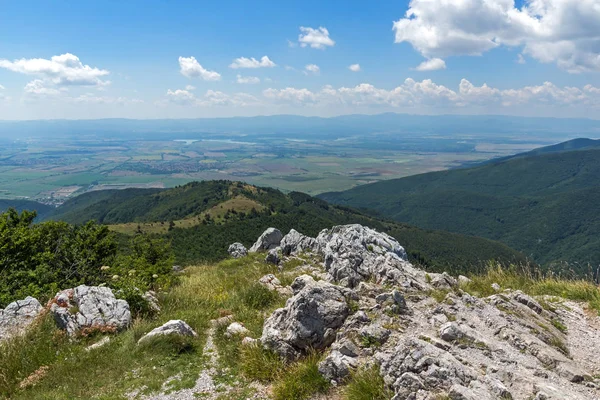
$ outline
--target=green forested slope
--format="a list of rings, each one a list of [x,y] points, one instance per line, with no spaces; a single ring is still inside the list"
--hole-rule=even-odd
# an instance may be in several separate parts
[[[90,193],[70,201],[58,208],[52,218],[79,224],[92,218],[104,224],[141,223],[160,223],[185,218],[197,218],[195,224],[185,229],[171,229],[162,236],[170,239],[177,261],[185,264],[219,260],[227,256],[227,246],[237,240],[249,247],[266,228],[274,226],[286,233],[293,228],[308,235],[316,236],[320,230],[339,224],[360,223],[390,233],[405,247],[414,261],[436,270],[465,271],[481,267],[487,260],[494,259],[506,262],[525,262],[525,256],[500,243],[484,239],[445,232],[425,230],[394,222],[386,222],[347,208],[331,206],[324,201],[301,193],[294,192],[287,195],[271,188],[259,188],[237,182],[217,181],[193,183],[172,189],[160,191],[123,191],[107,193]],[[250,212],[239,212],[233,208],[220,220],[200,217],[204,211],[221,207],[227,201],[241,196],[255,201],[261,208]]]
[[[600,217],[600,149],[591,148],[579,150],[556,152],[550,150],[537,152],[532,155],[513,158],[470,168],[445,171],[419,175],[362,186],[343,192],[322,194],[318,197],[333,203],[374,210],[377,214],[399,221],[430,229],[439,229],[498,240],[524,253],[537,262],[548,264],[562,261],[571,263],[574,268],[588,263],[598,266],[600,260]]]
[[[11,208],[13,208],[19,211],[26,210],[32,211],[36,211],[39,218],[42,218],[50,213],[54,210],[53,206],[46,205],[35,201],[26,200],[0,199],[0,212],[3,212]]]

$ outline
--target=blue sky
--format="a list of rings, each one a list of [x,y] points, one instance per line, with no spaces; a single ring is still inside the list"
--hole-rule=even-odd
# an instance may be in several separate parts
[[[352,113],[404,112],[417,113],[503,114],[600,118],[600,8],[597,0],[532,0],[526,3],[509,0],[487,0],[339,1],[221,1],[217,2],[179,1],[114,1],[88,2],[4,1],[0,15],[0,119],[75,118],[127,117],[134,118],[169,118],[272,114],[287,113],[325,116]],[[232,68],[236,58],[256,59],[257,68]],[[253,61],[240,61],[238,65],[249,66]]]

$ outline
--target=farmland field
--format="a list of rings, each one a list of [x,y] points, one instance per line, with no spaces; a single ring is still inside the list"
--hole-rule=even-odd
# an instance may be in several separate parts
[[[70,197],[89,191],[116,188],[144,187],[149,188],[165,188],[183,184],[190,181],[219,179],[240,180],[253,184],[272,187],[287,191],[300,191],[315,195],[322,192],[344,190],[362,184],[427,172],[453,168],[519,152],[556,142],[558,138],[531,134],[524,139],[518,135],[499,135],[455,134],[442,136],[436,134],[405,135],[393,133],[369,134],[335,134],[309,133],[299,139],[297,134],[188,133],[179,134],[170,132],[144,135],[110,134],[31,135],[15,140],[7,137],[0,141],[0,198],[26,198],[50,204],[60,204]]]

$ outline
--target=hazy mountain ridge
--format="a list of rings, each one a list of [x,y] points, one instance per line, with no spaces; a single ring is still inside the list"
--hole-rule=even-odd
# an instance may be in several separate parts
[[[541,263],[560,261],[598,265],[600,257],[592,248],[600,244],[600,225],[598,199],[600,195],[600,150],[596,142],[578,140],[474,167],[424,174],[362,186],[343,192],[322,194],[318,197],[333,203],[374,210],[388,218],[430,229],[440,229],[499,240],[521,251]]]

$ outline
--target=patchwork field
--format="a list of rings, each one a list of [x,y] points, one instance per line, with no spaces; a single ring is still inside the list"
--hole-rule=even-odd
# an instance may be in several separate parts
[[[408,137],[389,134],[367,134],[358,136],[308,135],[308,139],[287,138],[280,135],[234,135],[197,133],[192,135],[188,133],[185,139],[180,139],[173,134],[153,135],[147,140],[135,138],[95,135],[60,137],[30,137],[17,140],[4,140],[0,155],[0,198],[26,198],[49,204],[60,204],[70,197],[89,191],[114,188],[142,187],[147,188],[163,188],[177,186],[190,181],[219,179],[242,180],[257,185],[274,187],[286,191],[300,191],[315,195],[322,192],[343,190],[367,183],[456,167],[531,149],[557,140],[540,137],[528,137],[527,141],[521,140],[518,135],[497,137],[470,135]]]

